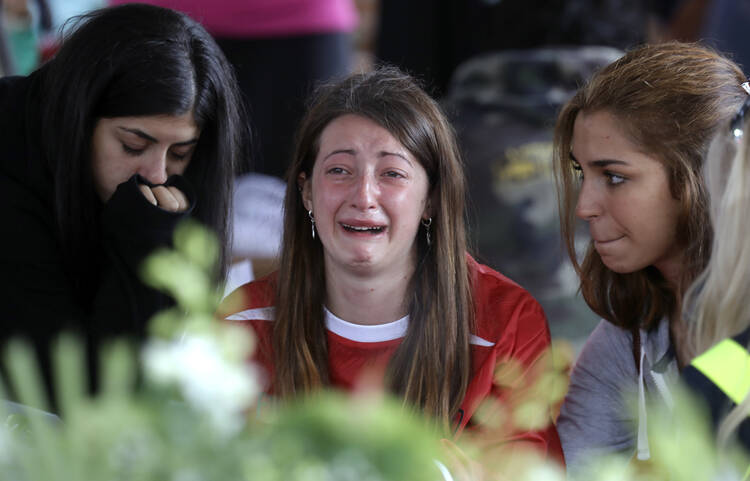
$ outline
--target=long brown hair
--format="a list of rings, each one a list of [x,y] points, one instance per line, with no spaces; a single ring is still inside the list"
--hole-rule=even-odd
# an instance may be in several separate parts
[[[375,122],[391,133],[423,166],[429,177],[429,201],[432,211],[431,244],[427,245],[424,235],[417,235],[417,260],[407,299],[410,319],[406,335],[390,362],[385,379],[390,390],[437,419],[448,420],[456,413],[463,399],[470,376],[469,340],[473,323],[473,309],[466,259],[466,241],[464,211],[465,179],[454,132],[436,102],[425,93],[412,78],[392,67],[381,67],[372,72],[352,75],[339,82],[322,86],[314,93],[298,132],[293,163],[287,173],[283,243],[277,285],[276,316],[273,337],[275,371],[274,388],[283,397],[310,392],[329,383],[327,349],[323,306],[326,298],[322,246],[319,240],[311,238],[309,219],[296,183],[301,172],[310,178],[318,151],[321,133],[332,120],[347,114],[359,115]]]
[[[707,196],[701,170],[710,141],[717,128],[725,127],[746,96],[740,84],[746,79],[737,65],[706,47],[695,44],[671,42],[636,48],[595,74],[562,109],[555,128],[555,170],[558,186],[561,227],[569,255],[580,278],[583,297],[595,312],[616,325],[629,329],[653,327],[661,318],[671,315],[682,292],[705,267],[709,257],[712,239]],[[672,196],[682,204],[677,233],[677,246],[684,251],[684,266],[676,293],[653,266],[631,273],[619,274],[606,267],[590,242],[583,259],[579,264],[575,247],[575,207],[578,194],[578,181],[572,169],[570,153],[575,119],[582,112],[605,111],[615,116],[631,140],[663,163],[667,170]]]

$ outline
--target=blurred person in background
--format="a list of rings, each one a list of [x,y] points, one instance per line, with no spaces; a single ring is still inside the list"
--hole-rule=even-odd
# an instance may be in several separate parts
[[[580,290],[591,309],[603,318],[587,340],[572,371],[570,386],[557,422],[568,467],[575,474],[597,455],[615,452],[632,453],[639,460],[650,459],[647,429],[646,395],[669,406],[670,388],[679,380],[679,371],[692,359],[680,307],[684,292],[708,262],[712,235],[702,169],[708,145],[714,133],[727,124],[747,95],[741,86],[745,79],[737,65],[709,49],[695,44],[669,43],[636,48],[594,75],[563,108],[557,120],[555,136],[555,166],[559,184],[560,218],[569,256],[580,277]],[[591,241],[580,258],[576,247],[576,217],[588,223]],[[639,397],[638,418],[634,417],[627,401]]]
[[[6,77],[0,80],[0,132],[3,148],[0,158],[0,213],[9,230],[0,242],[0,265],[4,274],[0,287],[0,302],[4,306],[1,343],[17,335],[31,339],[38,354],[47,388],[53,393],[49,344],[62,329],[84,334],[88,347],[91,386],[96,386],[98,345],[111,336],[141,337],[150,315],[172,304],[170,299],[140,282],[140,263],[157,247],[170,245],[175,224],[190,216],[212,229],[220,239],[221,261],[216,273],[217,280],[222,279],[226,268],[232,181],[236,165],[247,158],[247,124],[231,67],[205,29],[182,13],[146,5],[134,5],[95,11],[77,20],[54,58],[27,77]]]
[[[60,44],[63,27],[67,20],[95,9],[106,6],[106,0],[2,0],[1,4],[0,13],[4,13],[6,18],[0,25],[8,39],[12,52],[12,67],[5,69],[7,75],[25,75],[36,69],[39,65],[53,56]]]
[[[0,67],[2,67],[1,75],[26,75],[35,69],[38,65],[41,57],[39,44],[42,33],[51,27],[49,10],[47,0],[1,0],[0,5],[0,48],[4,51],[0,52]]]
[[[652,37],[659,41],[673,40],[686,41],[699,41],[716,49],[723,54],[728,56],[744,70],[750,67],[750,48],[747,41],[747,26],[750,21],[750,2],[739,0],[659,0],[660,7]]]
[[[466,0],[458,2],[450,0],[381,0],[380,21],[377,38],[376,56],[378,60],[394,64],[414,75],[424,78],[431,93],[440,98],[447,93],[449,82],[459,64],[480,54],[514,49],[527,51],[532,55],[533,49],[543,47],[604,46],[623,49],[646,41],[648,20],[654,3],[663,1],[625,0]]]

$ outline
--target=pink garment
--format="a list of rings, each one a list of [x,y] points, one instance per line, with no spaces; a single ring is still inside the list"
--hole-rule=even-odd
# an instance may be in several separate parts
[[[223,37],[237,37],[241,38],[256,37],[285,36],[318,33],[350,32],[356,27],[358,20],[356,10],[351,0],[140,0],[141,2],[182,11],[201,23],[213,35]],[[133,3],[125,0],[109,0],[111,5]]]

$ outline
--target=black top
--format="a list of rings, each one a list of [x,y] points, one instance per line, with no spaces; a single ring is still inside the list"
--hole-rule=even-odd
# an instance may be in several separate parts
[[[736,405],[727,395],[699,370],[690,364],[683,370],[682,375],[685,382],[690,389],[706,401],[710,414],[711,420],[715,431],[725,417]],[[746,418],[739,426],[737,433],[739,443],[750,453],[750,421]],[[747,347],[750,342],[750,329],[747,330],[733,338],[739,345]],[[737,368],[737,366],[727,366],[727,369]]]
[[[88,273],[84,283],[75,282],[76,275],[64,261],[56,225],[52,171],[42,157],[39,133],[39,99],[36,74],[27,77],[8,77],[0,79],[0,220],[2,227],[0,242],[0,348],[12,337],[24,337],[32,341],[40,361],[47,389],[52,393],[51,365],[48,351],[50,343],[61,331],[76,331],[86,340],[91,386],[96,389],[98,347],[104,339],[116,336],[142,337],[148,319],[156,312],[172,304],[171,299],[139,282],[139,267],[145,256],[157,247],[171,244],[173,231],[178,221],[188,216],[195,204],[195,195],[185,179],[175,176],[168,181],[184,192],[191,203],[187,212],[172,213],[150,204],[140,192],[137,175],[120,185],[107,203],[98,205],[98,221],[90,227],[99,241],[83,265],[74,267]]]

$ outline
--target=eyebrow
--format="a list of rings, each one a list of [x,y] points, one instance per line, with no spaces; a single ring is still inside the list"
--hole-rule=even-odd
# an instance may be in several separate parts
[[[154,143],[158,143],[158,139],[151,136],[139,129],[135,129],[119,126],[118,128],[122,130],[135,135],[146,140]],[[190,145],[194,144],[198,142],[198,138],[194,138],[189,140],[172,144],[176,146],[183,146]]]
[[[606,167],[610,165],[630,165],[626,162],[621,160],[609,159],[602,159],[588,162],[588,164],[592,166],[601,168]],[[578,159],[577,160],[571,151],[570,156],[571,160],[581,165],[581,163]]]
[[[388,156],[393,155],[391,156],[396,156],[406,161],[409,165],[413,167],[413,165],[411,161],[407,156],[400,152],[381,151],[379,154],[380,157]]]
[[[392,156],[396,156],[405,160],[410,166],[414,166],[413,165],[410,159],[405,155],[399,152],[381,151],[377,153],[378,157]],[[338,149],[331,152],[325,156],[324,160],[332,156],[337,154],[342,153],[350,155],[355,155],[356,151],[353,149]]]
[[[324,157],[324,160],[334,155],[342,153],[350,155],[355,155],[355,150],[351,149],[338,149],[331,152]]]

